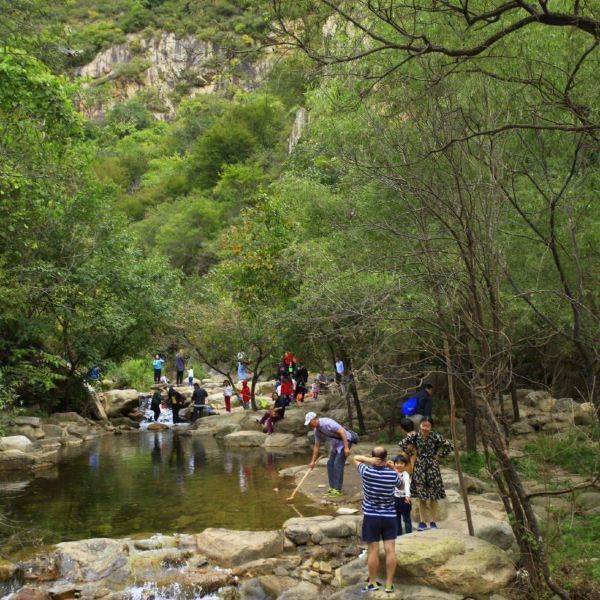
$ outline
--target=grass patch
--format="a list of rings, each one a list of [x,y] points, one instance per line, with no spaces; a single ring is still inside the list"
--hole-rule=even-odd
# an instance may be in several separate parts
[[[597,430],[593,430],[588,433],[583,431],[572,431],[563,435],[541,436],[527,443],[525,449],[532,460],[547,465],[556,465],[568,471],[576,474],[587,475],[597,472],[600,467],[599,439]]]
[[[461,452],[461,465],[464,472],[474,477],[480,477],[480,470],[485,467],[485,459],[483,454],[472,450],[472,451]]]
[[[600,593],[600,561],[598,561],[598,541],[600,537],[600,515],[592,518],[568,518],[560,523],[560,529],[557,533],[556,543],[547,543],[551,570],[558,580],[569,589],[578,592],[577,598],[594,597],[599,597],[595,595],[586,596],[585,589],[591,594]]]

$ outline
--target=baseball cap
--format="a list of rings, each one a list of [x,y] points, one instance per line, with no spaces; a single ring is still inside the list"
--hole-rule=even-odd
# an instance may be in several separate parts
[[[304,426],[308,426],[311,420],[316,418],[317,416],[315,412],[308,412],[305,416]]]

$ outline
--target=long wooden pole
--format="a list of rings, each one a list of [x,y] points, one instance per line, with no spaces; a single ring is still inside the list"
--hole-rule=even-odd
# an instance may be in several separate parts
[[[285,500],[288,502],[292,501],[296,493],[303,483],[311,471],[313,469],[308,469],[292,493],[290,497]]]

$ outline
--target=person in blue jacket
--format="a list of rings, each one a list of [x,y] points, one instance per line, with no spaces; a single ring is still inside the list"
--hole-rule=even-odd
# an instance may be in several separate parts
[[[154,372],[154,383],[156,384],[160,383],[160,379],[162,374],[162,367],[165,361],[160,354],[156,354],[155,358],[152,363]]]

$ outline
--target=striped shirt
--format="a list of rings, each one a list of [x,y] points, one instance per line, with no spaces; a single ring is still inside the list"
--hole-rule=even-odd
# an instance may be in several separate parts
[[[362,507],[364,515],[383,517],[396,517],[394,496],[395,488],[400,486],[400,478],[397,472],[393,469],[383,466],[372,466],[361,463],[357,466],[363,482],[363,498]]]

